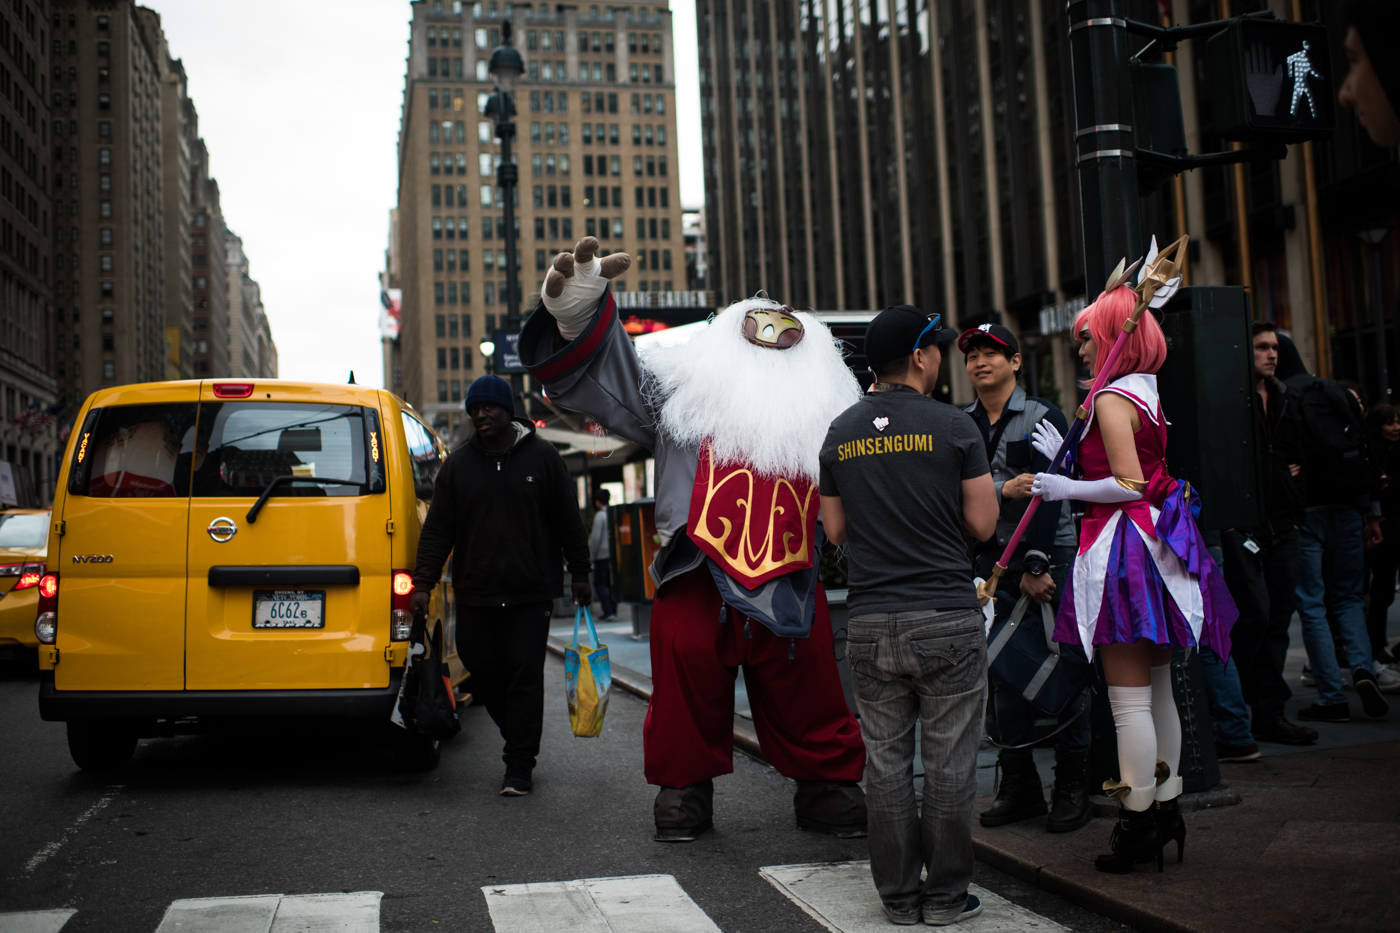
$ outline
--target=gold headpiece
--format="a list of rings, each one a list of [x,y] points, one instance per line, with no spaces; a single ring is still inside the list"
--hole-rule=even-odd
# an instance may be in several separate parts
[[[791,308],[787,306],[752,308],[745,313],[742,326],[745,338],[755,345],[778,349],[785,349],[795,345],[801,341],[805,333],[804,327]]]

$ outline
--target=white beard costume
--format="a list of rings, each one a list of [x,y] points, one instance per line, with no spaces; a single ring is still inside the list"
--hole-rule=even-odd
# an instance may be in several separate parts
[[[819,475],[818,454],[832,420],[861,397],[859,384],[844,363],[839,343],[812,314],[797,312],[806,334],[797,345],[781,349],[755,345],[744,338],[741,327],[747,310],[782,306],[767,299],[750,299],[730,305],[686,343],[651,348],[641,353],[647,399],[658,415],[658,429],[679,448],[697,449],[707,438],[717,464],[746,464],[767,477],[805,478],[816,483]]]

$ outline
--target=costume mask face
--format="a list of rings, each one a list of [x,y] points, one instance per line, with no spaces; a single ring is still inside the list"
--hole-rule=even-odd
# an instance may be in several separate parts
[[[746,339],[756,345],[777,349],[786,349],[800,342],[805,332],[802,324],[796,317],[792,309],[786,306],[775,308],[760,308],[747,311],[743,323],[743,332]]]

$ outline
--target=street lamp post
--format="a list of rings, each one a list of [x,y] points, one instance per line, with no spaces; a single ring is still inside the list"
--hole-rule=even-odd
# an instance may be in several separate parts
[[[488,335],[481,338],[479,343],[479,347],[484,363],[485,374],[489,375],[493,374],[494,364],[495,343],[492,335]]]
[[[507,19],[502,21],[502,44],[491,53],[488,70],[495,83],[495,91],[487,102],[486,113],[496,121],[495,134],[501,145],[501,162],[497,169],[497,183],[503,202],[504,237],[506,248],[506,332],[518,334],[521,326],[517,282],[518,272],[515,221],[515,193],[518,182],[518,169],[511,159],[511,142],[517,131],[512,119],[515,113],[512,94],[513,83],[525,72],[523,59],[511,41],[512,23]],[[523,376],[511,373],[512,393],[520,398],[523,391]]]

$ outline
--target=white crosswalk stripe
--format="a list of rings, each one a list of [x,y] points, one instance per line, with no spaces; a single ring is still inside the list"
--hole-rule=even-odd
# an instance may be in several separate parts
[[[717,926],[684,891],[673,876],[660,874],[482,887],[496,933],[653,933],[664,929],[668,933],[722,933]]]
[[[300,895],[266,895],[239,897],[219,897],[177,900],[170,905],[155,933],[320,933],[325,930],[340,933],[378,933],[380,926],[380,903],[382,892],[365,892]]]
[[[70,908],[48,910],[0,913],[0,933],[58,933],[77,911]]]
[[[771,866],[760,869],[760,874],[832,933],[888,933],[891,926],[884,913],[870,873],[870,861],[819,863]],[[968,892],[980,898],[984,909],[978,917],[958,923],[955,928],[962,933],[1069,933],[1068,929],[976,885],[971,885]]]

